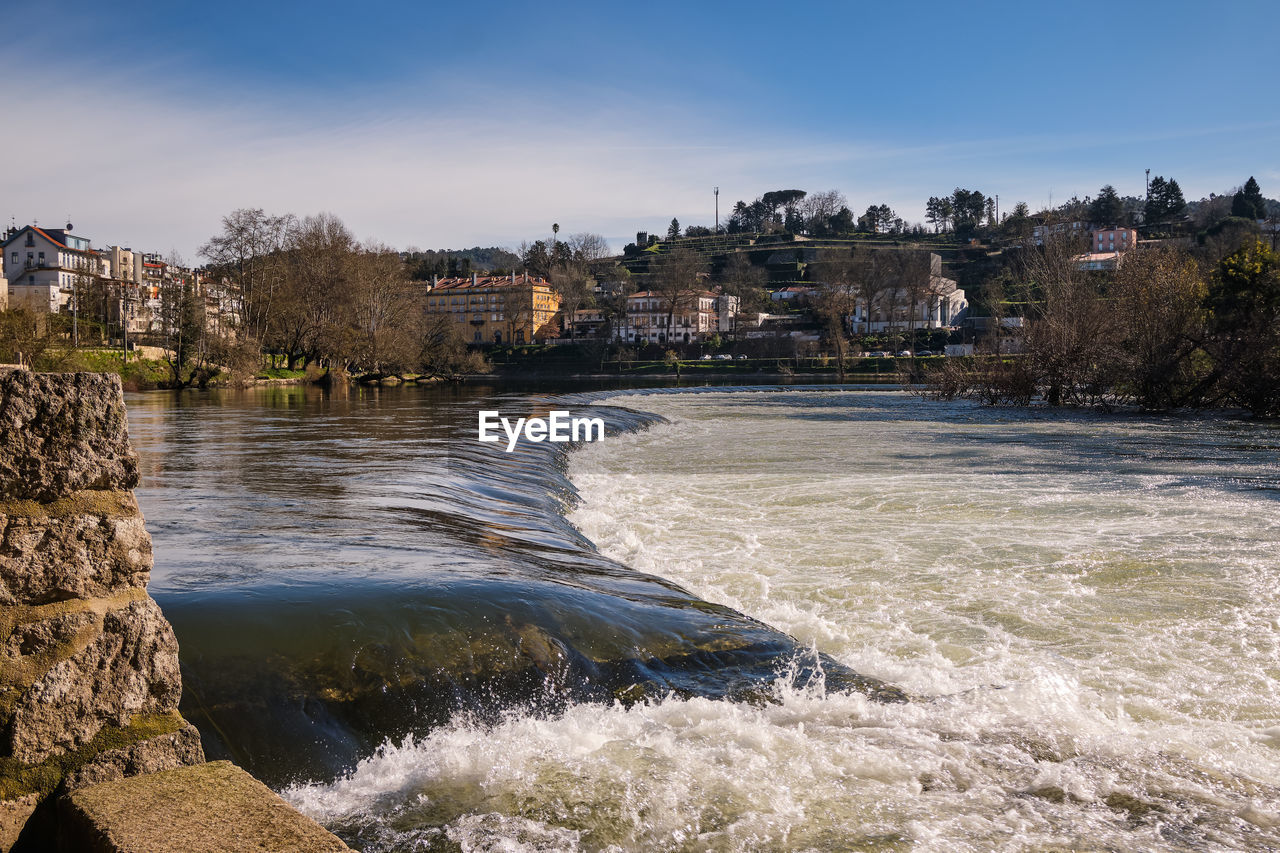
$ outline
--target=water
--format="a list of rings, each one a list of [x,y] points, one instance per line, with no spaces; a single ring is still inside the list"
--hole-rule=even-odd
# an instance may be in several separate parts
[[[293,802],[366,850],[1175,850],[1280,848],[1280,429],[1213,418],[1100,417],[981,409],[966,403],[929,403],[896,392],[776,391],[572,395],[573,408],[599,407],[621,431],[562,460],[550,453],[503,460],[461,450],[457,425],[472,420],[479,401],[464,391],[384,393],[344,400],[294,396],[132,406],[148,487],[140,493],[157,546],[155,593],[179,632],[188,687],[200,695],[202,732],[280,787]],[[904,688],[912,702],[877,702],[857,673]],[[554,397],[482,391],[500,405],[538,411]],[[467,645],[471,669],[444,651]]]

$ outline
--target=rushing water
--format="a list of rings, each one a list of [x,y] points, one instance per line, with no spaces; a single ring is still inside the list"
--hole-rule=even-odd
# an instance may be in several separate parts
[[[182,642],[187,705],[213,755],[230,755],[281,788],[293,802],[365,850],[1169,850],[1280,849],[1280,429],[1216,418],[1098,417],[925,402],[900,393],[771,390],[556,396],[487,390],[357,392],[347,399],[292,389],[248,396],[130,398],[133,436],[144,455],[143,505],[158,549],[153,588]],[[508,456],[478,447],[466,432],[483,406],[526,414],[563,406],[608,414],[612,435],[565,458],[544,445]],[[878,680],[907,691],[901,703]]]

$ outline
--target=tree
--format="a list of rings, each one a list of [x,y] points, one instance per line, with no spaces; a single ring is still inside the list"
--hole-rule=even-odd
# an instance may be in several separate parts
[[[274,309],[263,342],[269,350],[286,355],[288,369],[295,369],[299,361],[314,360],[341,349],[348,306],[344,303],[349,292],[350,259],[356,247],[355,238],[342,221],[332,214],[319,214],[298,220],[290,231],[283,253],[280,281],[274,301]]]
[[[831,235],[841,235],[855,232],[857,226],[850,208],[846,206],[842,206],[839,211],[828,220],[828,230]]]
[[[1123,203],[1114,187],[1109,184],[1101,188],[1098,195],[1093,201],[1090,207],[1089,218],[1094,225],[1105,227],[1115,227],[1121,225],[1124,210]]]
[[[1260,187],[1255,178],[1251,176],[1242,188],[1233,195],[1231,215],[1252,220],[1261,220],[1267,217],[1265,200],[1262,195]]]
[[[900,221],[896,214],[888,205],[872,205],[868,207],[865,214],[858,220],[859,229],[876,233],[889,233],[894,229],[896,221]]]
[[[986,196],[979,191],[973,191],[956,187],[950,199],[955,232],[963,239],[968,239],[973,236],[981,222],[986,210]]]
[[[1024,288],[1021,299],[1027,306],[1028,327],[1024,335],[1025,361],[1035,384],[1049,404],[1055,406],[1070,402],[1085,404],[1102,403],[1113,384],[1115,365],[1115,314],[1099,287],[1100,283],[1080,268],[1075,259],[1081,248],[1073,238],[1057,237],[1046,240],[1042,246],[1024,254],[1022,265]]]
[[[1214,358],[1216,375],[1220,376],[1227,401],[1242,405],[1258,416],[1274,417],[1280,415],[1280,384],[1275,380],[1280,374],[1280,257],[1259,240],[1254,240],[1221,261],[1213,278],[1206,303],[1210,312],[1209,348]]]
[[[552,254],[544,240],[537,240],[531,244],[526,242],[521,244],[518,250],[523,268],[531,275],[544,278],[548,276],[553,263]]]
[[[31,369],[49,347],[51,341],[49,315],[43,312],[36,312],[24,307],[15,307],[0,312],[0,362],[15,363],[24,368]]]
[[[747,311],[758,310],[767,306],[768,298],[765,291],[767,283],[767,274],[764,269],[753,264],[745,253],[737,252],[731,255],[720,274],[719,278],[725,293],[739,298],[740,310]]]
[[[1144,219],[1147,224],[1158,224],[1170,221],[1180,216],[1187,207],[1179,186],[1175,180],[1157,176],[1150,183],[1147,201],[1144,210]]]
[[[608,243],[602,235],[588,232],[582,232],[569,235],[563,242],[573,258],[589,262],[602,260],[613,255]]]
[[[418,365],[423,372],[431,376],[453,379],[461,374],[488,372],[489,367],[480,353],[469,348],[452,317],[444,314],[431,314],[426,317],[422,331]]]
[[[1006,238],[1023,241],[1028,240],[1032,234],[1033,225],[1029,208],[1026,202],[1019,201],[1015,206],[1012,212],[1006,216],[1001,224],[1001,228]]]
[[[570,338],[574,338],[574,323],[576,311],[581,307],[590,303],[592,299],[594,282],[590,275],[585,261],[578,260],[559,264],[551,270],[550,286],[560,297],[561,309]]]
[[[667,308],[667,320],[665,334],[671,337],[674,333],[674,317],[676,312],[690,306],[693,299],[703,288],[701,277],[705,271],[705,266],[700,256],[686,248],[681,247],[664,253],[654,260],[650,270],[651,289],[662,299]]]
[[[349,257],[348,294],[345,300],[349,312],[344,319],[349,329],[347,357],[364,371],[380,376],[413,367],[421,351],[423,300],[421,289],[412,285],[397,252],[384,245],[372,243],[357,248]]]
[[[859,266],[850,252],[836,250],[827,254],[816,266],[815,274],[820,287],[815,303],[815,312],[823,321],[827,342],[835,348],[839,381],[843,383],[845,376],[845,363],[848,344],[847,336],[848,324],[857,307],[859,296]]]
[[[1207,315],[1203,304],[1208,291],[1199,266],[1187,253],[1169,248],[1144,248],[1128,253],[1109,292],[1117,323],[1118,342],[1115,351],[1120,364],[1121,392],[1132,396],[1135,402],[1146,409],[1161,410],[1199,404],[1206,390],[1202,351]]]
[[[681,229],[678,219],[673,217],[667,232],[667,238],[669,241],[673,241],[680,237]]]
[[[798,202],[796,208],[802,224],[801,229],[807,234],[815,236],[826,236],[832,232],[832,220],[843,208],[847,208],[847,199],[838,191],[833,189],[828,191],[809,194]]]
[[[184,268],[182,259],[175,254],[167,259],[160,289],[160,338],[170,372],[170,385],[176,388],[190,384],[193,375],[187,369],[202,351],[204,331],[204,300],[196,289],[193,274]]]
[[[226,278],[239,293],[241,304],[239,320],[244,334],[259,342],[264,338],[272,316],[276,291],[281,282],[282,268],[282,250],[296,221],[292,215],[272,216],[258,208],[237,210],[222,219],[223,231],[199,248],[199,253],[210,261],[212,274]]]

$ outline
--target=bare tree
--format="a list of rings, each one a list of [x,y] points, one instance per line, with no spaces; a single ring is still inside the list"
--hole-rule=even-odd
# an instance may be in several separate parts
[[[656,257],[652,263],[650,271],[651,289],[659,295],[667,309],[667,320],[665,332],[667,338],[673,337],[675,312],[688,308],[703,287],[702,277],[705,272],[705,264],[700,256],[687,248],[680,247]]]
[[[382,244],[367,244],[351,254],[349,279],[350,295],[351,357],[354,362],[373,374],[381,375],[410,367],[420,353],[423,309],[421,291],[412,285],[397,252]]]
[[[1198,404],[1208,389],[1203,382],[1206,373],[1198,358],[1205,338],[1208,315],[1204,306],[1208,290],[1206,279],[1199,266],[1185,253],[1169,248],[1141,248],[1128,253],[1116,276],[1110,297],[1120,336],[1116,353],[1124,379],[1138,404],[1149,409],[1166,409]]]
[[[719,276],[724,292],[739,298],[741,311],[758,310],[766,306],[768,297],[765,292],[767,281],[767,274],[764,269],[753,264],[745,253],[736,252],[730,256]]]
[[[597,233],[583,232],[569,235],[562,241],[575,259],[590,262],[598,261],[613,255],[605,238]]]
[[[265,338],[272,316],[273,302],[283,274],[283,251],[295,222],[293,215],[272,216],[257,208],[236,210],[222,219],[223,231],[199,248],[199,253],[211,262],[216,272],[228,278],[241,294],[241,322],[245,333],[260,342]]]
[[[590,304],[593,298],[593,288],[594,284],[585,261],[577,260],[558,264],[552,268],[550,283],[553,290],[559,295],[561,309],[570,338],[574,338],[574,328],[575,314],[580,307]]]
[[[828,342],[835,348],[839,381],[844,382],[846,354],[848,347],[847,332],[849,321],[856,310],[860,298],[859,265],[850,252],[836,251],[829,254],[816,265],[816,276],[819,283],[819,291],[815,306],[816,314],[823,319]]]

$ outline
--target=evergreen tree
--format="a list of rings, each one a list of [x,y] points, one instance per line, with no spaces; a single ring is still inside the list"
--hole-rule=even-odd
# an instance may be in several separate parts
[[[1258,183],[1252,175],[1245,184],[1243,188],[1234,195],[1232,205],[1232,216],[1240,217],[1255,220],[1266,219],[1266,206]]]
[[[1093,201],[1090,207],[1090,219],[1096,226],[1112,227],[1120,225],[1123,214],[1123,204],[1112,184],[1102,187],[1097,198]]]
[[[675,240],[680,236],[681,228],[677,218],[673,218],[668,228],[667,237],[668,240]]]
[[[1180,216],[1187,207],[1181,189],[1175,180],[1158,176],[1150,182],[1149,192],[1144,212],[1145,221],[1149,224],[1163,222]]]

